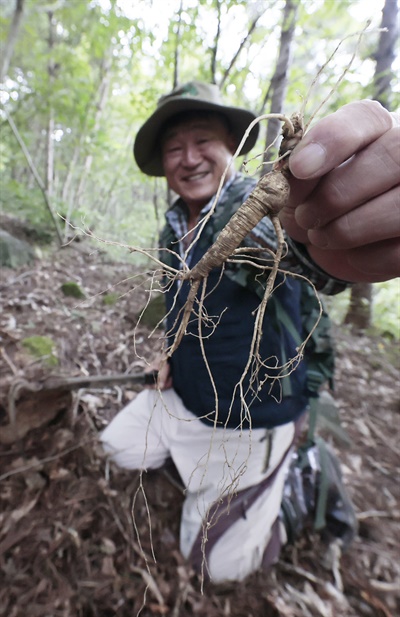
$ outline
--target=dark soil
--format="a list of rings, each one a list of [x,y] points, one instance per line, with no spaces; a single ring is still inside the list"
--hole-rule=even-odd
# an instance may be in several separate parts
[[[82,390],[58,403],[27,392],[21,379],[34,385],[50,374],[71,376],[134,372],[143,368],[160,347],[158,331],[149,339],[149,330],[136,322],[147,296],[133,265],[109,262],[77,244],[19,270],[2,270],[0,285],[0,406],[2,438],[0,442],[0,578],[0,615],[6,617],[144,617],[156,616],[247,617],[388,617],[400,614],[399,517],[399,352],[394,344],[341,329],[336,332],[338,354],[335,395],[340,405],[342,426],[351,440],[350,446],[335,442],[359,521],[359,535],[339,562],[333,558],[318,536],[308,531],[293,547],[286,548],[278,565],[268,573],[258,572],[241,583],[216,586],[202,583],[185,563],[178,550],[178,532],[182,494],[170,469],[143,475],[108,467],[97,442],[97,435],[115,413],[136,394],[129,386]],[[30,356],[21,340],[34,335],[50,336],[56,343],[57,366],[51,366]],[[74,280],[86,294],[84,300],[64,296],[60,285]],[[16,440],[7,437],[13,407],[17,423],[25,424],[26,435]]]

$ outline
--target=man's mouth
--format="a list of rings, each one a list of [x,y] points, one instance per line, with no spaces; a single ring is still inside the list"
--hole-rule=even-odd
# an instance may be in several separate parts
[[[185,176],[183,179],[184,182],[195,182],[199,180],[201,180],[209,173],[207,172],[200,172],[202,173],[198,173]]]

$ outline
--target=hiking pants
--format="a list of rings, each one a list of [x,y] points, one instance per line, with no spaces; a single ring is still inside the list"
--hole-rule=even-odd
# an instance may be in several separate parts
[[[249,430],[216,428],[201,421],[188,410],[172,388],[161,392],[145,389],[117,415],[99,437],[105,451],[117,465],[123,468],[144,470],[159,468],[171,457],[186,488],[181,521],[180,538],[180,550],[197,571],[214,582],[243,579],[252,572],[277,560],[280,548],[279,529],[279,514],[285,477],[291,458],[291,450],[295,435],[295,423],[289,423],[270,430],[260,429]]]

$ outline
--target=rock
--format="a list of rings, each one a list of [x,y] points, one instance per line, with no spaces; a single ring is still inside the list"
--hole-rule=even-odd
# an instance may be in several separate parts
[[[4,230],[0,230],[0,266],[4,266],[14,268],[30,263],[35,260],[35,253],[31,246],[26,242],[16,238]]]

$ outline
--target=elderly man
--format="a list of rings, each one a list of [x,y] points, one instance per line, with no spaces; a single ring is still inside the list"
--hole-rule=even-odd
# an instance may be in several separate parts
[[[208,319],[199,328],[199,319],[191,318],[181,343],[168,361],[161,360],[157,389],[146,389],[118,414],[101,435],[103,446],[117,464],[128,469],[158,468],[171,456],[186,488],[181,524],[181,551],[194,567],[208,574],[213,581],[240,580],[259,567],[273,564],[285,539],[279,515],[284,485],[296,433],[309,401],[306,361],[301,362],[291,376],[289,389],[277,374],[287,358],[294,358],[298,341],[284,328],[279,328],[272,313],[274,302],[267,306],[259,352],[263,364],[258,376],[262,388],[255,387],[253,374],[246,370],[254,326],[254,313],[260,303],[260,270],[241,263],[231,263],[210,273],[203,304]],[[290,155],[289,166],[292,173],[290,199],[280,216],[286,234],[287,250],[280,269],[307,277],[321,291],[332,294],[343,290],[351,281],[383,281],[399,274],[400,252],[400,218],[395,206],[399,196],[399,130],[394,117],[374,101],[361,101],[348,105],[317,123]],[[250,111],[224,105],[216,86],[192,81],[161,98],[155,111],[137,133],[133,154],[140,169],[148,175],[164,176],[177,198],[166,214],[166,225],[160,237],[160,254],[165,263],[178,269],[184,258],[189,268],[196,264],[256,183],[227,165],[254,116]],[[280,274],[274,294],[301,334],[301,284],[297,277]],[[166,291],[168,343],[176,332],[190,284],[174,281]],[[267,250],[276,248],[275,234],[269,218],[262,219],[245,240],[245,246]],[[222,175],[228,169],[215,211],[202,228],[196,225],[210,212]],[[258,128],[252,129],[240,152],[247,154],[256,143]]]

